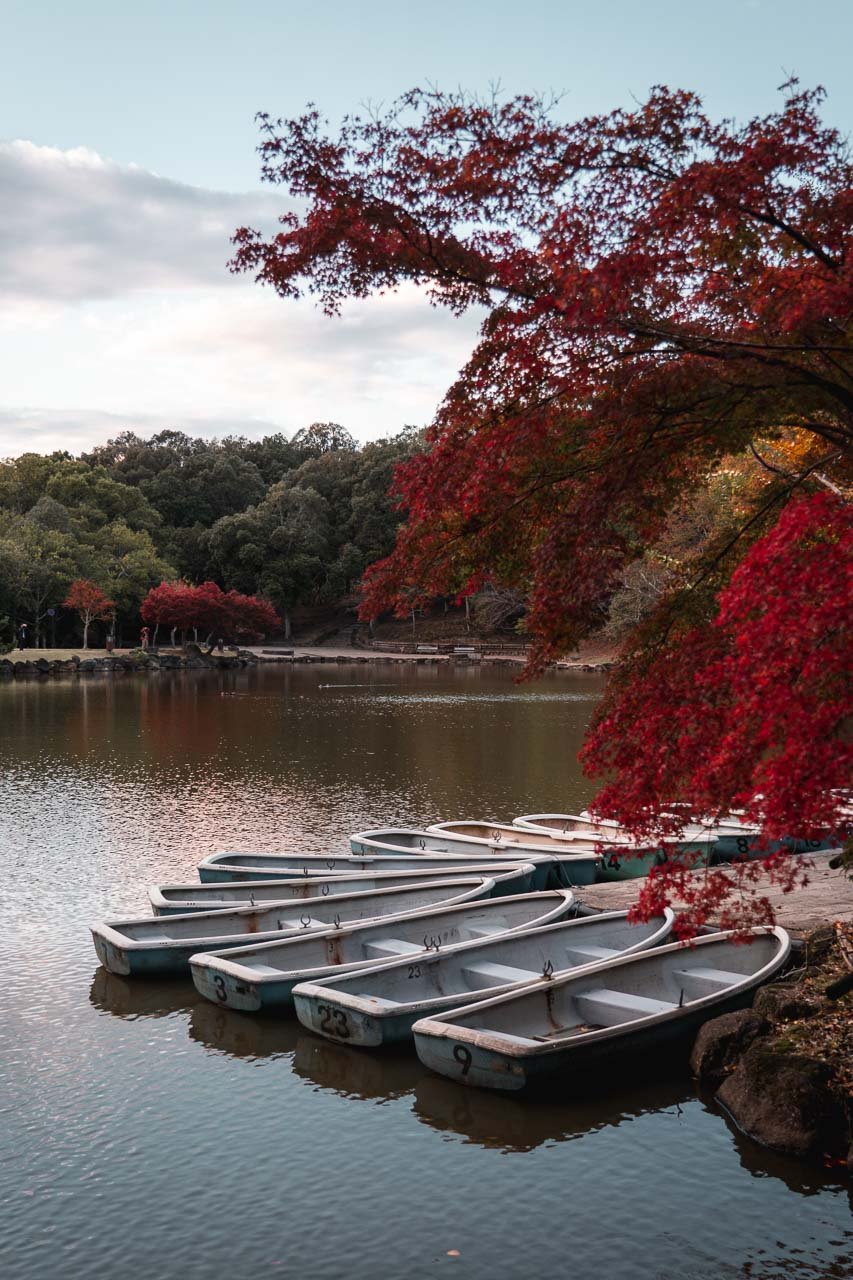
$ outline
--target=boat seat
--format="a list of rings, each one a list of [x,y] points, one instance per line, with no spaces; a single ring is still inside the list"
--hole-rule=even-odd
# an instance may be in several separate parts
[[[366,941],[363,945],[363,952],[367,958],[392,958],[397,956],[401,957],[421,953],[425,948],[421,945],[390,937],[377,939],[373,941]]]
[[[692,998],[698,998],[704,995],[713,994],[742,981],[749,975],[715,968],[691,966],[681,969],[673,970],[672,977],[689,992],[693,992]]]
[[[508,927],[506,924],[495,924],[493,925],[468,926],[465,932],[471,939],[482,938],[489,938],[506,932]]]
[[[251,970],[251,977],[245,980],[250,981],[256,978],[277,977],[282,977],[282,970],[267,965],[251,963],[245,966]]]
[[[481,984],[476,979],[485,979],[487,985],[500,985],[521,982],[531,982],[542,977],[542,973],[489,962],[480,962],[468,966],[462,969],[463,976],[467,979],[475,978],[473,985],[478,988]]]
[[[625,1022],[656,1014],[670,1012],[678,1007],[676,1003],[605,988],[597,988],[578,994],[575,998],[575,1002],[588,1023],[603,1026],[615,1026]]]
[[[608,960],[614,958],[618,953],[616,949],[591,945],[578,946],[572,945],[567,948],[567,954],[568,958],[579,957],[579,963],[590,963],[596,961]]]

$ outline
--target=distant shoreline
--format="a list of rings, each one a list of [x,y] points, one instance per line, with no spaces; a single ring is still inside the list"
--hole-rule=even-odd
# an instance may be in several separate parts
[[[109,653],[104,649],[15,649],[0,658],[0,679],[41,678],[108,673],[116,674],[201,669],[229,669],[258,665],[296,665],[321,663],[373,665],[464,666],[523,666],[525,659],[522,654],[479,654],[474,647],[474,654],[406,652],[294,643],[290,645],[255,646],[207,653],[201,646],[191,645],[187,650],[160,647],[156,652],[144,653],[139,649],[117,649]],[[614,653],[599,650],[586,656],[579,655],[554,663],[550,669],[602,675],[615,664]]]

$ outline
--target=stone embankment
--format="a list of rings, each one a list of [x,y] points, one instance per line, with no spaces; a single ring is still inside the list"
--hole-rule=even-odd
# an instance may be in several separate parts
[[[86,651],[66,657],[8,657],[0,659],[0,679],[57,677],[102,673],[152,672],[212,668],[232,668],[260,664],[294,665],[305,664],[338,664],[426,666],[522,666],[524,656],[473,652],[444,653],[394,652],[338,647],[320,647],[284,649],[243,649],[209,654],[198,645],[189,644],[184,652],[147,652],[139,649],[121,653],[86,655]],[[614,665],[612,661],[593,661],[567,660],[554,664],[555,669],[602,675]],[[25,651],[38,654],[37,650]]]
[[[853,996],[833,997],[841,976],[847,972],[841,948],[845,930],[826,925],[807,935],[797,966],[785,979],[758,990],[752,1008],[729,1013],[704,1024],[694,1044],[690,1060],[694,1075],[745,1134],[768,1149],[853,1172]]]
[[[49,659],[45,657],[25,660],[0,659],[0,679],[43,678],[100,674],[127,674],[137,672],[153,673],[163,671],[199,669],[234,669],[258,664],[259,658],[250,649],[208,654],[196,645],[190,645],[184,654],[168,653],[154,654],[139,650],[124,654],[109,654],[104,656],[82,657],[76,654],[67,659]]]

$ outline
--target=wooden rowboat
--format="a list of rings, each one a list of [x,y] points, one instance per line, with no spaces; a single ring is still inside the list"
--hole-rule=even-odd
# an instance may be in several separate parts
[[[266,906],[110,921],[90,927],[100,963],[112,973],[150,976],[186,972],[190,957],[196,953],[244,946],[250,941],[279,940],[283,933],[299,933],[388,916],[409,915],[429,908],[460,903],[490,895],[495,882],[485,877],[453,878],[366,893],[341,894],[335,897],[314,897]]]
[[[292,1010],[292,991],[296,984],[375,965],[391,959],[409,958],[413,962],[439,947],[444,952],[456,945],[552,922],[567,916],[574,903],[569,890],[492,899],[461,906],[428,909],[403,917],[329,930],[220,953],[193,955],[191,962],[192,978],[199,992],[212,1001],[243,1011]]]
[[[357,871],[330,876],[307,872],[265,881],[170,885],[150,887],[148,894],[154,914],[158,916],[284,903],[308,898],[367,892],[425,884],[432,880],[447,880],[452,877],[445,868],[433,872],[430,868],[417,867],[406,871]],[[534,870],[532,864],[511,865],[473,864],[464,859],[465,876],[483,876],[493,880],[495,885],[492,897],[500,892],[519,893],[530,891]]]
[[[570,1091],[573,1076],[583,1077],[617,1058],[630,1070],[631,1055],[664,1046],[668,1041],[693,1033],[705,1020],[749,1003],[756,987],[771,979],[783,967],[791,948],[787,933],[778,927],[755,930],[750,945],[735,942],[731,933],[710,934],[691,943],[676,943],[631,957],[611,960],[553,979],[543,979],[518,991],[420,1020],[413,1027],[417,1054],[426,1067],[466,1085],[512,1091],[555,1077]]]
[[[659,945],[669,936],[675,915],[670,909],[646,924],[629,925],[626,912],[615,912],[519,931],[501,938],[467,944],[424,957],[419,963],[395,962],[363,972],[298,985],[293,992],[296,1015],[310,1031],[357,1046],[374,1048],[412,1040],[412,1025],[421,1018],[440,1013],[483,995],[496,995],[539,980],[545,972],[557,975],[575,968]]]
[[[491,858],[488,854],[480,861],[462,855],[442,854],[431,855],[399,854],[354,855],[350,854],[250,854],[218,853],[209,856],[198,864],[199,879],[203,885],[240,882],[249,885],[264,881],[302,876],[320,878],[347,874],[416,871],[424,877],[459,875],[486,875],[496,881],[494,895],[519,893],[538,888],[538,866],[530,871],[530,860],[518,858],[510,860]],[[547,870],[549,860],[542,858]]]

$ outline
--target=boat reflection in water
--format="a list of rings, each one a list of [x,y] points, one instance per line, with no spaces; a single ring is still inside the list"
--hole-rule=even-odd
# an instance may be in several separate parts
[[[671,1111],[693,1100],[694,1094],[689,1077],[681,1076],[611,1092],[592,1094],[582,1101],[560,1102],[553,1098],[516,1098],[511,1095],[461,1088],[453,1082],[428,1072],[417,1082],[413,1111],[420,1122],[440,1132],[458,1135],[466,1142],[506,1152],[527,1152],[544,1145],[556,1145],[609,1126],[614,1127],[648,1113]]]
[[[200,997],[191,1012],[188,1030],[190,1039],[203,1045],[210,1051],[244,1059],[262,1059],[286,1056],[294,1053],[300,1025],[293,1019],[267,1019],[241,1013],[215,1005]]]
[[[356,1050],[313,1036],[296,1023],[299,1031],[293,1063],[294,1074],[324,1090],[345,1097],[382,1103],[411,1094],[426,1072],[414,1054],[406,1052],[375,1055]]]
[[[102,966],[98,966],[94,974],[89,993],[89,1001],[97,1010],[125,1019],[148,1018],[164,1018],[183,1012],[188,1012],[198,1004],[204,1003],[203,999],[186,979],[147,982],[131,981],[121,976],[110,973]]]

